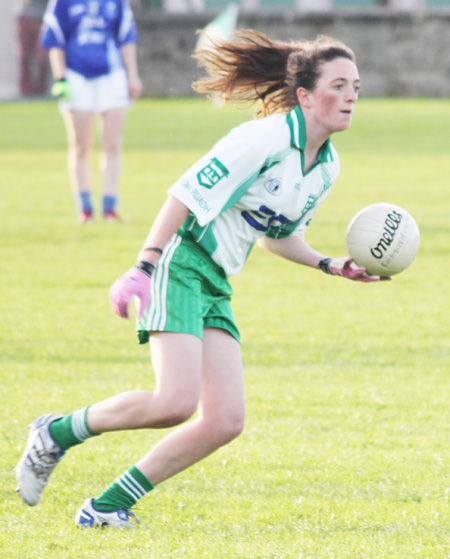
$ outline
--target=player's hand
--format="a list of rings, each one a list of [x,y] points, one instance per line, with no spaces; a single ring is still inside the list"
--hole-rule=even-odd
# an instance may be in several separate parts
[[[135,77],[134,79],[129,78],[128,81],[128,86],[130,99],[133,100],[137,99],[142,94],[143,90],[143,85],[139,77]]]
[[[51,94],[59,99],[63,99],[69,101],[72,97],[72,92],[71,87],[67,80],[63,78],[54,82],[51,89]]]
[[[128,307],[134,296],[138,297],[140,301],[140,307],[139,318],[142,317],[149,303],[150,289],[150,285],[151,279],[155,266],[149,262],[139,261],[137,266],[130,269],[122,276],[115,281],[110,288],[109,295],[111,305],[115,313],[122,318],[128,318]]]
[[[358,281],[367,283],[380,281],[391,280],[391,277],[381,277],[377,275],[369,275],[364,268],[357,266],[353,259],[348,257],[341,257],[339,258],[326,258],[320,261],[319,268],[326,273],[332,275],[340,276],[353,281]]]

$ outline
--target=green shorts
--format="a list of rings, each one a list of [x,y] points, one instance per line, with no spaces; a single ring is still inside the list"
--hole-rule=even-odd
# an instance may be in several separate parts
[[[174,236],[167,246],[154,273],[149,306],[144,315],[138,322],[138,339],[140,344],[148,342],[151,331],[162,331],[192,334],[202,339],[204,328],[212,327],[224,329],[240,342],[240,335],[233,316],[231,305],[232,288],[222,268],[216,264],[206,252],[195,243],[179,236]]]

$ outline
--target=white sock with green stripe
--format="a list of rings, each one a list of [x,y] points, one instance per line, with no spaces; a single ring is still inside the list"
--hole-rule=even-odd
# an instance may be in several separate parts
[[[110,512],[120,510],[129,510],[140,499],[153,489],[153,485],[137,467],[133,465],[128,470],[123,473],[97,498],[93,500],[92,504],[95,510],[102,512]]]

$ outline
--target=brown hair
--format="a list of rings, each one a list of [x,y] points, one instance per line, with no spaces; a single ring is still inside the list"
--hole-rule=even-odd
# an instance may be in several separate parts
[[[205,68],[209,75],[191,84],[194,90],[210,97],[220,97],[226,102],[237,104],[251,104],[259,100],[262,105],[257,114],[267,115],[279,112],[287,113],[298,104],[296,92],[299,86],[311,91],[316,87],[320,74],[320,64],[343,57],[355,62],[355,56],[352,50],[342,43],[325,36],[318,36],[314,41],[295,41],[287,42],[271,40],[261,32],[250,30],[240,30],[234,33],[234,39],[230,41],[212,41],[212,46],[197,49],[193,55],[199,66]]]

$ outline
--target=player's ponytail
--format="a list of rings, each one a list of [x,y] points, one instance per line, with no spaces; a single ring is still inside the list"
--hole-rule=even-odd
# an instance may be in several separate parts
[[[269,39],[265,34],[252,30],[241,30],[236,32],[232,41],[214,41],[211,47],[197,49],[193,56],[209,75],[193,83],[194,90],[210,97],[220,97],[226,102],[237,104],[251,104],[257,101],[261,102],[260,114],[266,115],[278,112],[290,112],[298,103],[296,92],[300,86],[313,91],[320,75],[320,64],[342,56],[355,62],[355,57],[352,51],[342,43],[323,36],[318,37],[315,41],[282,42]]]

